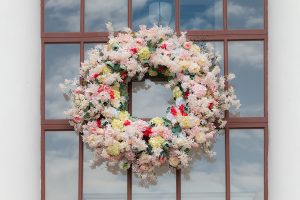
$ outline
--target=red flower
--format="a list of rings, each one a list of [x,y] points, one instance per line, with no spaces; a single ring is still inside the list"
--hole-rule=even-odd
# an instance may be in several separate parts
[[[128,73],[124,71],[123,73],[122,71],[121,78],[123,81],[124,83],[126,80],[127,74]]]
[[[187,99],[190,93],[188,92],[190,91],[186,91],[185,93],[184,91],[184,97]]]
[[[100,119],[101,118],[97,119],[97,124],[98,128],[101,128],[101,120]]]
[[[123,126],[127,126],[131,124],[131,121],[127,120],[125,120],[123,124],[125,125]]]
[[[110,90],[109,93],[111,99],[114,99],[115,98],[114,91],[112,90]]]
[[[163,72],[165,67],[160,65],[159,67],[158,65],[158,70],[160,73]]]
[[[143,131],[143,136],[146,137],[150,137],[151,133],[152,135],[152,131],[151,127],[146,127],[145,131]]]
[[[165,43],[163,43],[160,47],[160,48],[165,49],[167,48],[167,44]]]
[[[182,116],[186,116],[189,114],[185,113],[184,109],[185,109],[183,104],[182,103],[179,107],[179,109],[181,113]]]
[[[132,47],[134,48],[130,48],[130,52],[133,54],[136,54],[138,52],[136,47]]]
[[[99,73],[95,73],[91,76],[95,79],[99,76]]]
[[[175,107],[173,105],[170,110],[170,111],[173,116],[177,116],[177,112]]]
[[[208,107],[210,110],[212,109],[214,104],[211,102]]]

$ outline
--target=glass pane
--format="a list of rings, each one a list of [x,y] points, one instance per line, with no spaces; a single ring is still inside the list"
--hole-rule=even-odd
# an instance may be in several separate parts
[[[264,129],[231,129],[230,132],[230,164],[231,196],[232,200],[264,200]]]
[[[85,147],[84,150],[84,164],[83,197],[84,200],[95,200],[93,199],[102,200],[112,199],[119,200],[125,200],[127,196],[127,174],[114,174],[108,171],[104,162],[101,166],[94,169],[89,168],[89,162],[93,157],[93,152]]]
[[[230,110],[230,117],[264,117],[264,46],[263,41],[235,41],[233,42],[229,42],[228,46],[229,58],[229,72],[235,74],[236,78],[229,83],[235,87],[237,96],[241,102],[241,106],[239,110]]]
[[[241,0],[228,0],[228,25],[229,29],[263,29],[264,23],[264,0],[253,0],[249,1]]]
[[[89,52],[93,47],[94,49],[96,45],[101,45],[101,43],[85,43],[84,46],[84,59],[88,59]]]
[[[46,196],[46,200],[77,200],[78,188],[78,156],[79,152],[78,148],[79,136],[73,132],[69,131],[59,131],[53,132],[47,131],[45,138],[45,176]]]
[[[168,82],[153,82],[148,79],[144,81],[146,82],[133,82],[132,85],[132,112],[133,116],[143,118],[149,118],[159,116],[166,116],[167,107],[173,104],[174,102],[171,89],[166,88],[165,85]]]
[[[45,109],[45,114],[47,119],[59,119],[66,118],[64,113],[70,106],[70,102],[66,101],[60,89],[59,84],[64,82],[65,79],[72,79],[79,74],[80,60],[80,48],[79,44],[47,44],[45,47]]]
[[[214,150],[217,154],[214,161],[207,161],[204,157],[200,160],[195,157],[193,162],[190,170],[183,170],[182,173],[183,177],[182,178],[182,200],[197,200],[202,199],[225,200],[226,196],[225,192],[226,188],[225,179],[225,142],[224,131],[222,131],[222,135],[218,136],[216,143],[214,146]]]
[[[120,30],[123,28],[128,26],[128,7],[127,0],[114,0],[110,1],[104,0],[85,0],[85,31],[88,32],[105,32],[107,31],[106,27],[106,23],[111,21],[115,30]]]
[[[220,60],[219,61],[219,66],[221,71],[220,74],[223,75],[224,75],[224,46],[223,42],[217,41],[211,41],[213,42],[209,41],[211,42],[198,42],[198,44],[199,46],[209,44],[213,47],[213,52],[217,55],[218,55]]]
[[[137,30],[139,29],[139,25],[147,25],[147,27],[151,27],[155,24],[158,24],[164,26],[168,26],[174,29],[175,27],[175,0],[147,0],[149,1],[142,0],[144,1],[138,0],[132,0],[133,8],[133,30]]]
[[[181,0],[180,11],[180,29],[183,30],[208,30],[223,29],[223,1],[221,0],[203,0],[199,1],[191,0]]]
[[[153,185],[151,185],[147,188],[139,186],[138,180],[133,174],[133,187],[132,185],[133,200],[152,200],[156,199],[163,200],[172,200],[176,199],[176,178],[175,174],[169,172],[165,173],[167,169],[167,168],[162,167],[159,171],[157,171],[158,176],[157,180],[157,184]]]
[[[80,0],[69,0],[65,1],[49,0],[45,0],[45,16],[44,26],[45,32],[76,32],[80,31]]]

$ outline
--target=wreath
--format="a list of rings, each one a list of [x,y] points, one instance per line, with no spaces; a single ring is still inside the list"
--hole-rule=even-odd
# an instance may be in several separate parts
[[[225,88],[225,82],[235,76],[231,74],[226,77],[220,76],[220,69],[218,65],[219,57],[215,54],[211,45],[199,45],[187,40],[185,33],[177,37],[171,28],[155,26],[148,29],[144,26],[140,26],[140,31],[134,32],[128,28],[117,34],[113,33],[112,25],[108,23],[109,41],[103,46],[97,46],[89,51],[89,58],[81,64],[80,75],[81,82],[65,81],[64,90],[71,100],[73,106],[66,113],[72,117],[70,123],[74,128],[76,132],[82,134],[83,142],[95,153],[90,166],[95,167],[105,162],[107,166],[120,170],[128,170],[131,166],[133,171],[140,179],[141,183],[147,184],[155,182],[157,177],[156,170],[165,165],[170,169],[181,169],[189,166],[194,154],[203,155],[210,160],[214,155],[213,146],[219,129],[225,127],[224,111],[228,110],[232,105],[239,106],[239,101],[234,93],[233,87]],[[166,116],[153,118],[147,121],[131,116],[127,109],[128,95],[127,84],[134,78],[142,79],[146,74],[150,76],[164,76],[169,80],[167,85],[172,91],[175,103],[166,109]]]

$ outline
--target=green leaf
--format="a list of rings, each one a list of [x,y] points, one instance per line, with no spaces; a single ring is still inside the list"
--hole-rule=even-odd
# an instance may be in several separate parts
[[[182,130],[179,124],[177,122],[177,125],[176,123],[172,129],[173,134],[177,136],[180,135],[178,134],[182,132]]]
[[[89,119],[90,118],[90,114],[87,112],[86,112],[83,117],[85,118],[83,119]]]

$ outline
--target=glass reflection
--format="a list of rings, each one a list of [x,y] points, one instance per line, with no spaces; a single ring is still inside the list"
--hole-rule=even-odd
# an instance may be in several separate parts
[[[264,23],[264,0],[253,0],[249,1],[241,0],[228,0],[228,25],[229,29],[263,29]]]
[[[233,42],[229,42],[228,46],[229,58],[229,72],[235,74],[236,78],[229,82],[236,88],[236,93],[242,104],[239,110],[237,111],[233,109],[230,110],[230,117],[264,117],[264,48],[263,41],[235,41]]]
[[[202,199],[225,200],[226,196],[225,191],[225,147],[224,130],[220,136],[218,136],[216,143],[214,146],[214,150],[217,154],[214,161],[207,161],[204,157],[200,160],[195,157],[191,165],[191,169],[189,170],[182,171],[183,176],[182,181],[181,187],[182,193],[182,200],[197,200]]]
[[[207,42],[198,42],[199,47],[200,46],[209,44],[210,45],[213,47],[213,51],[217,56],[218,54],[218,56],[220,60],[218,62],[221,72],[219,73],[222,75],[224,75],[224,46],[223,42],[219,41],[211,41]]]
[[[175,19],[175,0],[147,0],[149,1],[142,0],[144,1],[138,0],[132,0],[133,12],[133,30],[137,30],[139,29],[139,25],[147,25],[147,27],[151,27],[155,24],[165,26],[169,26],[174,29]]]
[[[127,195],[127,175],[118,173],[119,174],[114,174],[108,171],[104,162],[101,166],[91,169],[89,166],[89,162],[93,157],[93,152],[85,147],[84,150],[84,164],[83,197],[84,200],[101,199],[105,200],[110,199],[114,199],[118,200],[122,199],[126,199]]]
[[[45,32],[76,32],[80,31],[80,0],[69,0],[65,1],[49,0],[45,0],[45,16],[44,26]]]
[[[181,0],[180,11],[180,29],[183,30],[210,30],[223,29],[223,1],[221,0],[204,0],[200,1],[190,0]]]
[[[78,75],[79,71],[80,63],[79,44],[47,44],[45,47],[45,114],[47,119],[59,119],[66,118],[64,111],[70,107],[70,104],[64,97],[59,86],[59,84],[64,82],[65,79],[72,79]]]
[[[128,7],[127,0],[115,0],[111,1],[103,0],[85,0],[85,31],[88,32],[105,32],[107,31],[106,27],[106,23],[111,21],[115,30],[120,30],[124,27],[128,26],[127,17],[128,19]]]
[[[133,175],[132,191],[133,195],[133,200],[151,200],[155,199],[166,200],[172,200],[176,199],[176,175],[170,172],[165,172],[168,170],[167,167],[163,167],[156,172],[158,174],[157,183],[154,185],[152,185],[148,188],[143,187],[139,186],[138,179]]]
[[[79,137],[73,132],[61,131],[53,132],[47,131],[45,138],[45,176],[46,196],[46,200],[67,200],[65,199],[73,200],[77,200],[78,188],[78,147]]]
[[[230,132],[230,165],[231,195],[231,199],[236,200],[264,200],[264,129],[231,129]]]
[[[168,82],[154,82],[146,78],[145,82],[132,82],[132,115],[136,117],[145,118],[160,116],[166,116],[166,111],[168,106],[174,104],[174,102],[171,89],[166,88],[165,85]]]

